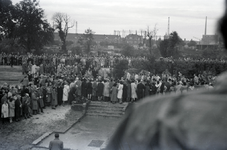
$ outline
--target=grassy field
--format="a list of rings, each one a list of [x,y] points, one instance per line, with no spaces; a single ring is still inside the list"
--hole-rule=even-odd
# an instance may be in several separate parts
[[[22,71],[22,67],[20,66],[16,66],[12,67],[8,66],[0,66],[0,85],[1,85],[6,82],[7,83],[13,85],[11,84],[15,85],[20,84],[21,79],[23,79]]]

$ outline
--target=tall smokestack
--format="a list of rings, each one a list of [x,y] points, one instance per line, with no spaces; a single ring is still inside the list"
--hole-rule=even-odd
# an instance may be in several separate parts
[[[207,17],[206,15],[205,24],[205,36],[207,33]]]

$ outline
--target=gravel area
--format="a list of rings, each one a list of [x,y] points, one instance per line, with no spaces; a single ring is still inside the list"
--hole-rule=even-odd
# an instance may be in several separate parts
[[[69,128],[82,116],[82,112],[76,111],[71,110],[71,106],[60,106],[55,109],[48,108],[44,109],[44,113],[42,114],[35,115],[31,118],[27,119],[22,119],[22,120],[18,122],[8,123],[4,124],[0,123],[0,150],[29,150],[33,148],[32,142],[47,132],[64,132]]]

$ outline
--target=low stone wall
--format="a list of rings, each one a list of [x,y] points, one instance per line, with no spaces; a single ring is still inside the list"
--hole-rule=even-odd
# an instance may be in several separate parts
[[[73,100],[71,107],[72,110],[77,111],[82,111],[85,115],[88,108],[88,104],[89,106],[90,101],[87,101],[83,103],[77,103],[74,101]]]

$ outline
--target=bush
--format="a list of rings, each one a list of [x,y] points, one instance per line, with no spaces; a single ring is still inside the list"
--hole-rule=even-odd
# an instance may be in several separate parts
[[[128,68],[128,61],[126,60],[121,60],[114,66],[113,73],[114,77],[117,79],[119,79],[124,76],[125,72]]]

